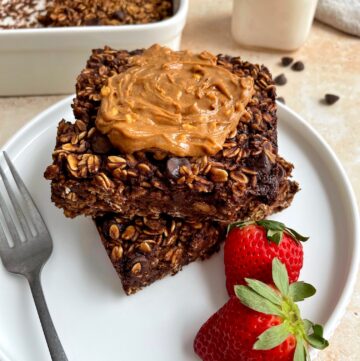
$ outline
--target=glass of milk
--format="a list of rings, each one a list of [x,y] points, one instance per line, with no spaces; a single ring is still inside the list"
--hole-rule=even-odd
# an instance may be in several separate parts
[[[232,23],[232,34],[235,40],[242,45],[252,47],[269,48],[283,50],[294,50],[300,47],[305,41],[310,31],[314,16],[317,4],[317,0],[234,0],[233,6]]]

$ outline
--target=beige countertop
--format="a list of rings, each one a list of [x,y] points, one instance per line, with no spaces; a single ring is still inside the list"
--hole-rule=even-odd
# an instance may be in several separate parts
[[[290,54],[267,51],[244,50],[232,40],[230,32],[231,0],[191,0],[189,17],[183,36],[182,47],[194,50],[207,50],[217,53],[226,53],[240,56],[253,62],[263,63],[268,66],[274,75],[285,73],[289,82],[284,86],[278,88],[278,95],[284,97],[287,105],[304,117],[325,139],[334,150],[345,168],[353,186],[359,203],[360,197],[360,147],[358,139],[360,135],[360,40],[337,31],[319,23],[314,24],[309,39],[301,49],[291,54],[295,59],[304,61],[306,69],[302,72],[294,72],[287,68],[283,68],[278,64],[281,56]],[[359,277],[351,302],[343,319],[332,338],[330,347],[319,355],[318,361],[358,361],[360,356],[360,281]],[[44,96],[42,97],[0,98],[0,146],[4,144],[16,131],[38,113],[65,96]],[[327,93],[334,93],[340,96],[340,100],[332,106],[326,106],[319,101]]]

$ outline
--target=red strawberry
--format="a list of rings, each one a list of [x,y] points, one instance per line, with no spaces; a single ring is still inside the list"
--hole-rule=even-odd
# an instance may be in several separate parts
[[[230,230],[225,243],[224,252],[224,257],[226,280],[226,285],[229,295],[234,295],[234,285],[245,284],[245,278],[248,277],[260,280],[266,283],[271,283],[271,263],[275,256],[285,264],[289,275],[290,283],[294,282],[298,280],[300,271],[303,265],[303,249],[300,241],[305,241],[309,238],[300,235],[280,222],[265,220],[255,222],[252,221],[239,223],[230,226]]]
[[[286,268],[276,257],[272,263],[273,282],[277,287],[270,286],[260,281],[247,279],[248,286],[236,286],[236,296],[232,296],[230,300],[202,326],[194,341],[194,350],[203,361],[305,361],[309,355],[307,349],[309,345],[321,349],[328,347],[328,342],[322,337],[323,331],[321,325],[316,325],[307,320],[301,320],[299,309],[295,303],[313,295],[316,291],[311,285],[301,282],[289,284]]]
[[[277,361],[292,361],[296,342],[294,336],[289,336],[285,342],[272,350],[264,351],[260,354],[259,351],[252,349],[259,335],[271,327],[281,323],[280,317],[262,314],[254,311],[242,305],[240,301],[236,296],[232,296],[230,300],[202,326],[194,342],[194,349],[203,361],[237,361],[241,360],[252,361],[258,360]]]

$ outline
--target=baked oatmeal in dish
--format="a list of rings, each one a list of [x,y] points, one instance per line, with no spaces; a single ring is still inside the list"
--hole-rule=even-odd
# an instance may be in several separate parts
[[[0,0],[0,30],[3,29],[31,28],[36,28],[40,26],[38,18],[45,10],[46,0]]]
[[[263,66],[252,64],[235,57],[221,55],[215,56],[208,52],[194,54],[188,51],[175,51],[155,45],[145,50],[127,51],[108,48],[94,50],[85,68],[78,77],[76,85],[76,97],[73,102],[74,122],[60,120],[52,163],[46,170],[45,177],[51,181],[52,201],[69,217],[86,215],[94,218],[106,249],[122,281],[125,291],[129,294],[168,274],[174,274],[183,266],[199,258],[206,258],[219,248],[226,226],[231,222],[248,219],[258,220],[289,206],[298,188],[298,184],[290,179],[293,166],[278,154],[275,86],[268,70]]]
[[[104,25],[146,24],[163,20],[173,15],[173,5],[171,0],[0,0],[0,29],[34,28],[49,27],[87,26]]]

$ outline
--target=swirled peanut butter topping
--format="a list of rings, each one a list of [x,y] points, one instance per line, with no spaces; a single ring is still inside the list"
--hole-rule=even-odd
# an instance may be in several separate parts
[[[215,56],[207,52],[193,54],[187,51],[175,52],[167,48],[154,45],[142,54],[131,57],[129,69],[108,79],[108,85],[102,88],[102,100],[95,126],[103,133],[107,135],[114,146],[124,152],[129,153],[140,150],[154,150],[159,149],[178,156],[193,156],[212,155],[220,151],[228,135],[236,128],[248,102],[253,94],[253,78],[241,78],[217,64]]]

